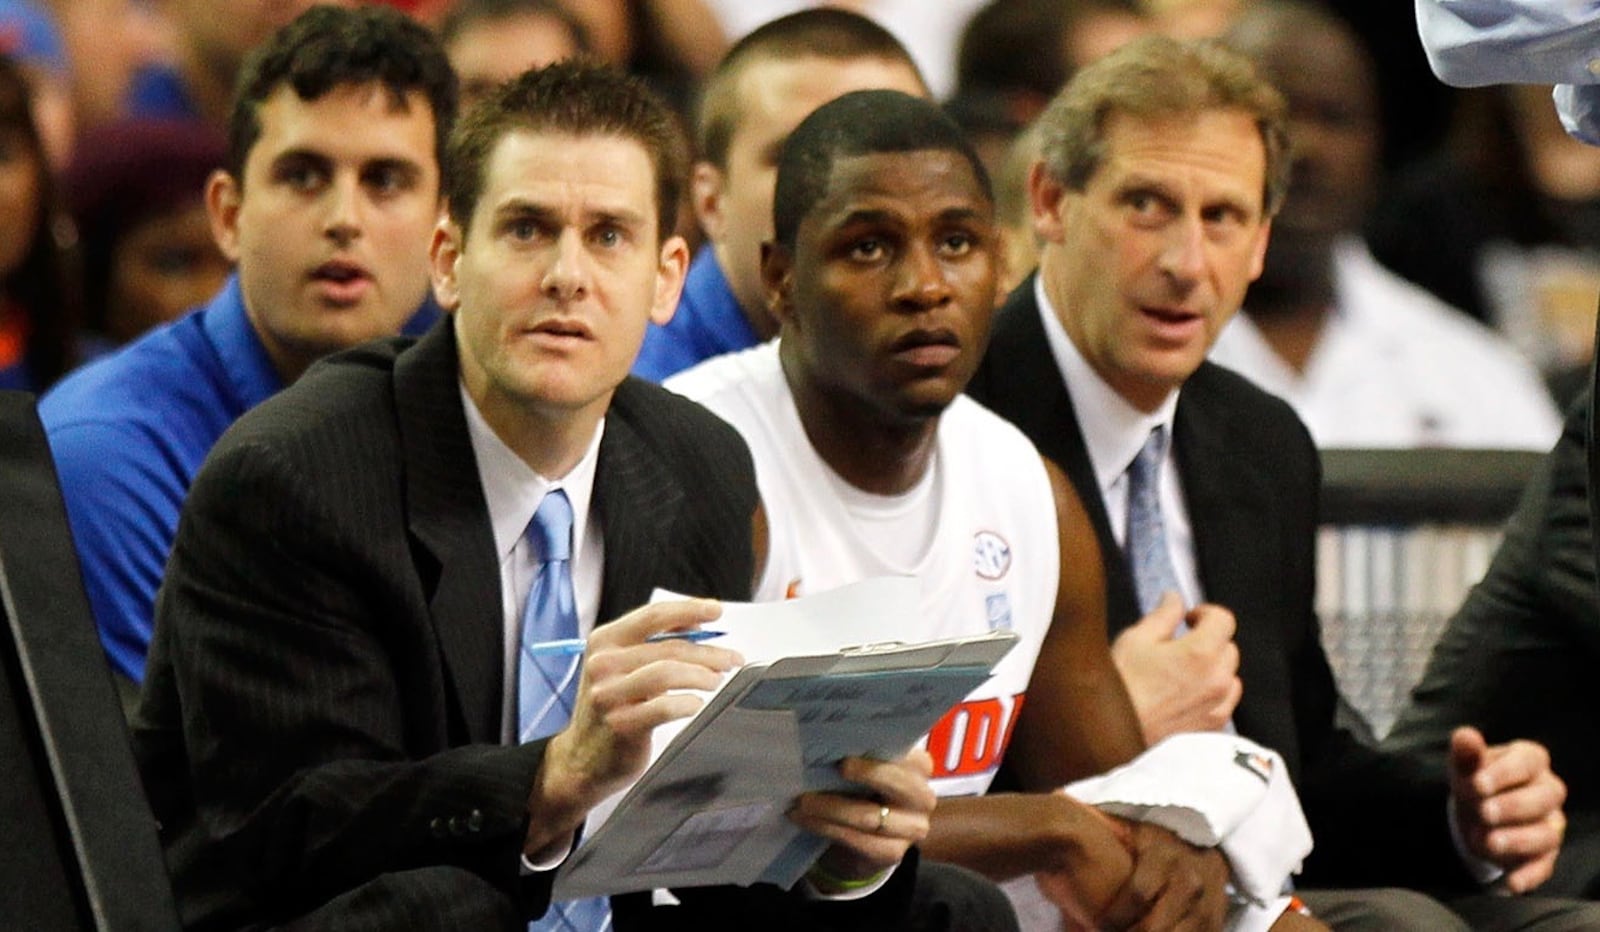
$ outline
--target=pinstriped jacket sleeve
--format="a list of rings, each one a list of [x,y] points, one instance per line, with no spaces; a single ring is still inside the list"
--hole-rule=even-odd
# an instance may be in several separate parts
[[[389,889],[358,904],[377,927],[424,927],[418,908],[449,908],[463,882],[505,928],[544,910],[550,875],[520,876],[518,855],[527,826],[526,801],[544,746],[499,747],[502,631],[497,559],[460,406],[450,330],[443,328],[403,353],[393,344],[324,364],[241,420],[219,443],[191,490],[161,598],[147,684],[135,722],[135,745],[187,926],[236,927],[297,918],[338,898],[406,875],[402,896]],[[695,406],[631,379],[616,395],[601,450],[595,493],[607,552],[601,620],[643,604],[654,586],[727,598],[748,597],[754,483],[747,454],[725,426]],[[406,871],[458,868],[431,898]]]
[[[519,878],[517,857],[526,828],[526,798],[544,746],[499,747],[496,722],[475,708],[497,708],[500,639],[498,569],[458,401],[453,422],[438,416],[457,391],[448,329],[414,347],[425,363],[415,378],[432,433],[410,451],[400,436],[399,369],[410,354],[391,343],[320,366],[237,422],[214,448],[190,492],[157,607],[157,624],[141,705],[134,718],[134,745],[187,927],[235,927],[286,921],[377,878],[420,868],[454,868],[522,916],[540,912],[548,895],[548,877]],[[436,510],[446,532],[436,547],[424,546],[412,531],[417,495],[407,467],[429,458],[446,497]],[[452,643],[466,662],[448,663]]]
[[[275,448],[242,442],[223,450],[194,486],[162,595],[153,675],[169,678],[183,707],[182,741],[191,800],[165,805],[160,787],[150,793],[167,831],[181,835],[168,860],[201,903],[266,916],[291,916],[384,873],[426,865],[460,865],[507,891],[523,889],[529,911],[541,910],[547,879],[518,880],[516,859],[526,828],[526,798],[543,752],[542,742],[514,748],[458,742],[450,733],[446,681],[427,629],[408,620],[427,616],[423,593],[392,558],[407,545],[402,528],[367,502],[343,500],[345,491],[309,474]]]

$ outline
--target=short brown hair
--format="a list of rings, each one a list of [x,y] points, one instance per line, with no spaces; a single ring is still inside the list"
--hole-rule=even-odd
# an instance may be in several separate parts
[[[1082,191],[1105,159],[1104,130],[1110,116],[1121,113],[1143,118],[1192,115],[1214,110],[1237,110],[1252,115],[1260,132],[1266,156],[1263,202],[1264,216],[1273,216],[1281,205],[1288,186],[1290,162],[1286,105],[1281,94],[1260,76],[1249,59],[1215,40],[1183,41],[1153,34],[1134,40],[1079,72],[1057,95],[1039,119],[1043,142],[1041,153],[1046,170],[1068,189]]]
[[[485,23],[492,24],[523,16],[543,17],[560,25],[566,30],[575,48],[584,53],[592,51],[592,44],[587,30],[579,19],[557,0],[457,0],[438,26],[440,41],[448,49],[468,28]]]
[[[802,10],[770,21],[749,33],[731,47],[705,81],[701,94],[696,125],[697,158],[725,169],[728,151],[739,120],[738,82],[745,68],[753,62],[818,57],[836,60],[875,58],[904,64],[922,82],[922,74],[904,46],[882,26],[860,14],[836,8],[822,7]]]
[[[230,114],[228,171],[243,185],[245,161],[261,134],[259,109],[280,87],[289,86],[301,101],[314,102],[340,87],[382,83],[396,104],[403,106],[409,92],[420,92],[431,107],[435,136],[435,159],[440,158],[457,110],[459,85],[438,38],[412,18],[388,6],[374,6],[351,9],[318,4],[311,7],[277,31],[247,57],[234,92]]]
[[[463,116],[449,140],[444,169],[444,189],[451,218],[465,231],[482,193],[487,162],[499,141],[514,131],[562,133],[583,136],[611,136],[635,141],[646,151],[654,168],[659,238],[664,240],[674,230],[680,197],[687,174],[687,146],[672,111],[644,82],[611,66],[584,59],[557,62],[522,75],[499,88]]]

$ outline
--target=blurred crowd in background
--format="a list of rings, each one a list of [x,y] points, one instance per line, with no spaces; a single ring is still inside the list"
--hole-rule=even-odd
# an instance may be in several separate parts
[[[1272,243],[1276,258],[1246,304],[1248,334],[1224,338],[1227,361],[1294,401],[1321,444],[1347,443],[1338,421],[1315,411],[1332,359],[1318,360],[1318,339],[1349,275],[1391,272],[1420,288],[1386,291],[1384,301],[1431,304],[1485,325],[1536,371],[1556,404],[1570,399],[1588,362],[1600,268],[1600,154],[1562,133],[1544,87],[1498,87],[1464,91],[1443,87],[1428,71],[1409,4],[1337,1],[1301,10],[1327,28],[1298,28],[1280,12],[1249,24],[1252,0],[853,0],[841,4],[880,21],[910,49],[933,92],[969,132],[992,167],[1011,226],[1012,283],[1032,267],[1025,192],[1030,122],[1075,69],[1133,36],[1153,29],[1183,36],[1235,34],[1281,84],[1294,110],[1297,157],[1293,191]],[[202,199],[205,177],[224,160],[226,115],[234,78],[247,51],[308,4],[303,0],[0,0],[0,385],[42,392],[73,367],[202,302],[222,285],[230,269],[210,236]],[[731,42],[761,23],[810,4],[803,0],[390,0],[443,35],[467,99],[527,67],[579,53],[617,62],[648,78],[691,122],[697,87]],[[1546,448],[1554,436],[1550,420],[1532,436],[1412,431],[1400,443]],[[1275,352],[1260,375],[1250,370],[1262,339]],[[679,231],[698,240],[694,214],[686,203]],[[1295,317],[1295,305],[1323,304],[1316,315]]]

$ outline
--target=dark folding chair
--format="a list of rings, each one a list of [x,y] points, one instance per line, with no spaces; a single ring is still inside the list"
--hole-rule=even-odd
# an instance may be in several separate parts
[[[153,819],[134,763],[121,704],[91,618],[52,459],[30,394],[0,391],[0,598],[6,637],[0,637],[0,826],[0,922],[5,928],[63,930],[171,930],[180,926]]]

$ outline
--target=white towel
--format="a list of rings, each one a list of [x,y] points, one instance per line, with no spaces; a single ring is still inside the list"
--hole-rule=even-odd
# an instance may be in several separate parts
[[[1060,909],[1044,897],[1033,875],[1025,875],[1000,884],[1003,890],[1011,901],[1018,918],[1021,932],[1064,932],[1065,928]],[[1225,921],[1226,932],[1266,932],[1290,906],[1292,898],[1285,896],[1276,898],[1265,905],[1238,903],[1231,905]]]
[[[1112,815],[1163,826],[1190,843],[1202,847],[1220,847],[1229,860],[1235,888],[1253,902],[1264,903],[1275,899],[1312,849],[1312,838],[1282,758],[1275,752],[1239,736],[1211,731],[1173,735],[1120,768],[1067,786],[1065,792]]]
[[[1228,927],[1236,932],[1267,928],[1284,909],[1283,890],[1312,848],[1311,835],[1283,761],[1277,753],[1233,734],[1200,732],[1173,735],[1125,765],[1103,775],[1067,785],[1066,793],[1111,815],[1162,826],[1197,847],[1219,847],[1229,861],[1236,895],[1248,902],[1230,912]],[[1031,875],[1003,885],[1023,918],[1026,932],[1059,929],[1059,912],[1044,899]]]

